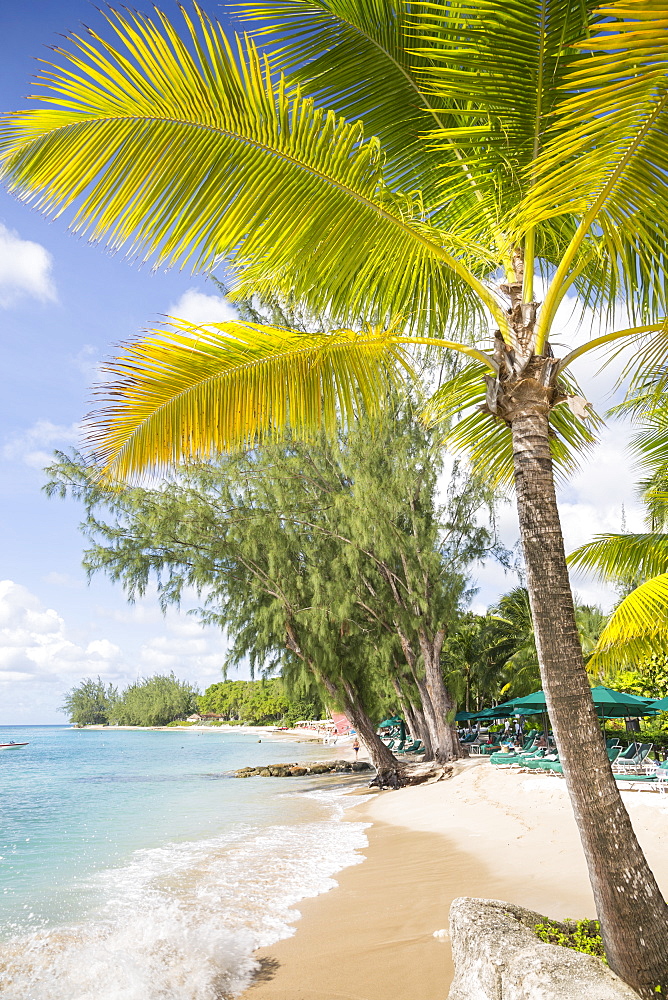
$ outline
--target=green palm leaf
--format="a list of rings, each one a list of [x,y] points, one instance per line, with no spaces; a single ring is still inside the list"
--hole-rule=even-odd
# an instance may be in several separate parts
[[[595,653],[589,665],[590,669],[607,669],[623,666],[664,649],[668,641],[668,572],[648,580],[624,599],[614,612],[602,633]]]
[[[424,61],[415,67],[424,90],[433,96],[434,102],[458,109],[459,129],[455,138],[488,159],[506,179],[510,195],[523,181],[523,169],[532,163],[541,151],[550,120],[560,99],[560,89],[568,70],[568,54],[587,31],[590,15],[596,4],[582,0],[479,0],[473,5],[466,0],[442,1],[423,4],[425,28],[415,54]]]
[[[434,195],[439,159],[423,140],[423,132],[455,124],[450,115],[436,106],[431,97],[421,89],[416,74],[430,63],[409,50],[428,18],[413,6],[411,10],[403,0],[274,0],[270,3],[245,1],[233,5],[250,25],[251,35],[269,42],[271,67],[285,71],[322,105],[332,108],[348,120],[363,120],[367,129],[379,138],[388,159],[388,174],[406,189],[418,186],[431,206],[437,200]],[[472,193],[476,183],[469,178]]]
[[[288,424],[300,437],[308,437],[323,428],[332,434],[340,421],[350,423],[361,409],[372,415],[378,411],[388,390],[398,381],[401,370],[410,377],[412,371],[393,333],[368,327],[358,333],[344,329],[325,335],[306,334],[249,323],[212,324],[205,329],[174,319],[169,327],[126,347],[124,356],[102,369],[116,380],[105,385],[106,404],[96,415],[89,433],[89,443],[107,475],[121,479],[148,467],[160,470],[196,455],[211,455],[228,449],[254,446],[257,440],[282,434]]]
[[[668,572],[668,534],[649,533],[645,534],[613,534],[599,535],[570,554],[568,561],[571,567],[594,573],[603,580],[633,580],[652,577]]]
[[[226,258],[239,280],[241,295],[278,293],[338,322],[383,321],[400,312],[413,329],[443,329],[480,311],[480,295],[504,319],[491,294],[470,272],[482,275],[492,268],[488,251],[435,229],[424,215],[420,194],[392,194],[383,178],[381,150],[377,139],[365,140],[361,124],[350,124],[323,110],[282,81],[275,82],[253,46],[235,53],[221,30],[198,11],[194,21],[184,14],[189,46],[165,17],[110,13],[106,20],[117,36],[115,47],[90,31],[90,39],[72,35],[73,52],[58,50],[64,64],[44,70],[39,80],[46,90],[36,108],[10,116],[0,136],[1,165],[12,191],[51,215],[74,209],[73,228],[159,263],[208,268]]]
[[[488,371],[483,364],[474,361],[465,365],[454,377],[443,384],[432,397],[425,408],[424,415],[428,421],[443,424],[445,431],[445,442],[450,449],[467,453],[474,470],[495,486],[508,485],[512,482],[514,471],[511,432],[506,423],[484,411]],[[553,433],[549,442],[556,470],[565,477],[578,467],[580,457],[592,447],[596,440],[595,432],[602,422],[590,407],[590,428],[572,413],[566,405],[558,405],[550,412],[550,422]],[[575,388],[572,382],[562,379],[561,387],[566,395],[572,395]]]
[[[597,8],[595,33],[575,44],[580,53],[572,59],[550,139],[531,172],[533,181],[519,216],[520,230],[552,218],[579,216],[581,221],[571,249],[558,270],[553,291],[546,297],[543,314],[545,324],[552,319],[564,280],[585,236],[595,232],[608,260],[610,272],[630,308],[651,315],[666,313],[665,277],[668,228],[665,212],[657,208],[665,203],[665,178],[668,167],[668,17],[663,0],[621,0]]]

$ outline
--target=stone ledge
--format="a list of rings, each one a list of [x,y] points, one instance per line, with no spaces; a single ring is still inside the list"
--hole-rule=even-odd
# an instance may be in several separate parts
[[[450,912],[451,934],[455,974],[447,1000],[639,1000],[638,995],[596,957],[541,941],[532,929],[536,924],[546,919],[543,915],[503,901],[460,897],[453,901]]]

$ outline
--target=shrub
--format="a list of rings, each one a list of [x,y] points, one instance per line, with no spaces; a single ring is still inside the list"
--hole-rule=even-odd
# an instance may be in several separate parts
[[[600,923],[596,920],[583,919],[578,921],[567,920],[562,923],[546,920],[534,926],[534,930],[538,937],[545,942],[570,948],[574,950],[595,956],[607,964],[603,943],[600,932]]]

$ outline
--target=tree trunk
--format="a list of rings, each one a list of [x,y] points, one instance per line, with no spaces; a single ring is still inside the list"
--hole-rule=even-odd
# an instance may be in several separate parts
[[[429,736],[429,742],[430,754],[425,759],[430,760],[434,759],[436,751],[439,745],[439,737],[436,716],[434,709],[425,679],[417,677],[417,672],[414,677],[420,696],[426,728]]]
[[[421,739],[424,749],[424,762],[433,759],[433,751],[431,745],[431,739],[424,715],[423,711],[410,700],[405,698],[398,681],[393,678],[393,682],[404,716],[408,723],[409,731],[413,739]]]
[[[536,358],[522,378],[502,387],[509,394],[504,403],[505,417],[511,423],[520,528],[543,687],[586,859],[610,967],[643,996],[654,997],[657,984],[668,991],[668,909],[640,847],[614,779],[590,691],[577,630],[555,492],[548,434],[548,413],[554,401],[553,390],[545,386],[548,359]]]
[[[422,741],[424,749],[424,761],[428,761],[433,759],[433,748],[431,743],[431,739],[424,712],[418,706],[411,702],[411,707],[416,720],[417,730],[417,737]]]
[[[345,704],[346,713],[355,728],[360,739],[366,748],[373,764],[377,771],[382,774],[400,768],[400,764],[389,749],[377,734],[374,726],[359,704],[351,699],[347,698]]]
[[[393,675],[391,682],[396,694],[400,706],[401,712],[407,724],[407,728],[412,737],[416,738],[420,736],[418,719],[413,704],[404,695],[399,679]]]
[[[340,687],[328,678],[319,674],[319,679],[333,700],[341,703],[347,717],[354,727],[360,740],[367,750],[374,766],[379,773],[394,770],[400,767],[398,761],[377,734],[373,724],[360,704],[356,695],[350,684],[343,679]]]
[[[424,733],[422,737],[425,747],[425,762],[434,759],[435,751],[438,747],[438,729],[432,702],[424,678],[419,676],[417,665],[417,656],[405,634],[399,628],[397,632],[399,636],[403,653],[419,694],[422,708],[422,718],[424,722]]]
[[[455,707],[447,691],[443,678],[440,662],[440,656],[444,635],[440,632],[431,640],[421,631],[420,638],[420,645],[424,664],[426,685],[432,705],[435,719],[437,756],[441,760],[451,760],[461,758],[463,754],[454,726],[448,722],[447,716]]]

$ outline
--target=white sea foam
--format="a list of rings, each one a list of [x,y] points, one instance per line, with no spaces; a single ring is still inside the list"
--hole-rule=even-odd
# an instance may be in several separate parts
[[[363,859],[358,850],[366,845],[363,823],[338,822],[344,806],[341,795],[315,791],[314,796],[329,806],[330,819],[287,826],[236,829],[234,833],[198,842],[168,844],[159,848],[136,851],[129,864],[95,875],[101,906],[87,922],[18,936],[0,946],[0,997],[4,1000],[219,1000],[238,994],[247,985],[256,966],[252,951],[292,934],[297,913],[293,907],[301,900],[332,888],[336,872]]]

